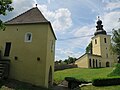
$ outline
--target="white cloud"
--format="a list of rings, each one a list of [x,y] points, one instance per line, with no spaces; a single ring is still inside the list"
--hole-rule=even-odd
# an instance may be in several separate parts
[[[71,12],[66,8],[61,8],[54,11],[51,11],[47,9],[49,8],[45,5],[40,5],[38,6],[41,11],[42,11],[46,18],[52,22],[53,27],[55,31],[62,31],[65,32],[63,31],[71,27],[72,25]]]
[[[120,8],[120,1],[118,2],[111,2],[107,4],[106,9],[109,10],[113,10],[119,8]]]
[[[95,28],[96,30],[95,25],[90,25],[86,26],[80,27],[76,29],[71,33],[74,33],[73,35],[75,36],[73,37],[78,37],[80,38],[76,39],[75,38],[74,47],[79,47],[83,48],[84,51],[86,47],[90,42],[92,40],[90,39],[94,36]]]
[[[55,61],[56,60],[64,60],[68,58],[68,56],[70,56],[76,58],[80,57],[83,53],[84,52],[76,52],[72,49],[68,48],[70,49],[65,49],[65,50],[62,48],[58,48],[57,47],[56,52],[60,52],[58,53],[56,53]],[[64,55],[64,56],[63,57],[63,55]]]
[[[14,10],[13,12],[19,13],[23,12],[28,9],[29,9],[34,6],[37,2],[36,0],[30,0],[32,1],[28,0],[14,0],[12,6],[13,4]],[[29,1],[29,5],[28,3]],[[22,8],[21,9],[21,7],[22,7]]]
[[[62,8],[55,11],[55,20],[53,22],[53,26],[55,29],[56,30],[65,30],[71,27],[72,25],[72,23],[71,14],[69,10],[65,8]]]
[[[106,31],[112,31],[113,28],[116,29],[120,28],[120,22],[118,22],[120,17],[120,12],[116,11],[108,13],[106,13],[103,17],[103,24]]]

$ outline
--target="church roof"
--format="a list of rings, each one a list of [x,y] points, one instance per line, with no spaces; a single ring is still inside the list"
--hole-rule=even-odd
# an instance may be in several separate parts
[[[89,53],[86,53],[84,54],[77,59],[78,60],[84,56],[87,55],[92,56],[101,57],[101,55],[97,55]]]
[[[43,15],[40,10],[36,7],[33,8],[25,12],[10,20],[5,22],[6,25],[10,25],[23,24],[32,24],[41,23],[45,23],[49,24],[53,34],[55,38],[56,39],[57,39],[54,32],[51,24],[50,21],[47,20]]]
[[[37,7],[35,7],[27,11],[12,19],[4,23],[9,24],[23,24],[36,23],[41,23],[50,22],[46,20],[46,19]]]

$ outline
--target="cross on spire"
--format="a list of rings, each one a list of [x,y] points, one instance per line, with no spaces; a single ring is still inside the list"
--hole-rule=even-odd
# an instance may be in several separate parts
[[[100,16],[98,16],[98,20],[100,20]]]

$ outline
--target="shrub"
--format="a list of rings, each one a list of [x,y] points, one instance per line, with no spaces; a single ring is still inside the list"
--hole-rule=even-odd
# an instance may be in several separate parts
[[[100,79],[96,79],[92,80],[92,85],[97,86],[107,86],[116,85],[120,85],[120,78],[98,78]]]
[[[114,69],[113,70],[110,74],[107,75],[110,76],[120,76],[120,64],[118,64],[120,63],[116,64]]]
[[[79,80],[72,77],[65,77],[65,80],[68,81],[68,88],[73,89],[79,87],[79,86],[81,83]]]

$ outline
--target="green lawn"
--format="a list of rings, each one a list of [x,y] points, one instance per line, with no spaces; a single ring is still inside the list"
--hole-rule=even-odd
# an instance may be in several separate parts
[[[89,81],[90,81],[95,78],[100,78],[107,77],[107,75],[111,72],[113,68],[104,68],[92,69],[78,68],[71,68],[73,69],[69,69],[58,71],[57,70],[54,74],[54,81],[57,83],[63,80],[64,80],[65,77],[74,77],[78,79],[82,79],[81,78],[86,80]]]

